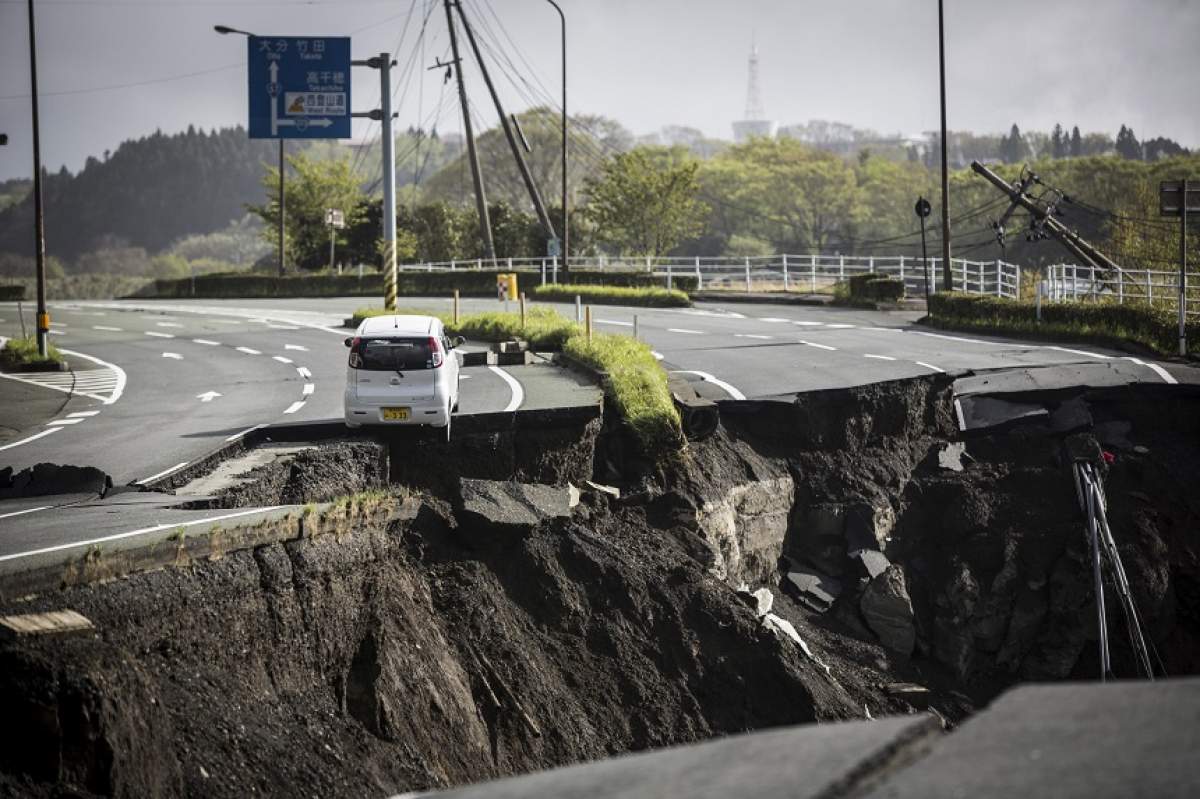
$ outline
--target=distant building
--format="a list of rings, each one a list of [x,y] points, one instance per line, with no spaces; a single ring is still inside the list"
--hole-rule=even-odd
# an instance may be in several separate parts
[[[748,77],[747,98],[744,119],[733,122],[733,130],[735,142],[742,143],[754,137],[774,138],[777,126],[776,121],[767,119],[761,100],[758,77],[758,55],[756,45],[752,42],[748,65]]]

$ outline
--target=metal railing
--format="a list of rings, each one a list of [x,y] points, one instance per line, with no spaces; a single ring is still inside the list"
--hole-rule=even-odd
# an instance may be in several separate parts
[[[1141,303],[1163,308],[1179,310],[1179,271],[1134,270],[1124,269],[1108,271],[1092,266],[1082,266],[1070,264],[1058,264],[1048,267],[1045,283],[1045,295],[1048,300],[1061,302],[1106,300],[1120,303]],[[1185,312],[1190,315],[1200,315],[1200,279],[1188,279],[1185,289]]]
[[[874,273],[903,281],[907,296],[924,296],[927,278],[933,281],[931,289],[941,287],[941,259],[936,256],[923,265],[922,259],[909,256],[857,256],[822,254],[801,255],[782,254],[756,257],[629,257],[587,256],[571,258],[571,267],[591,271],[633,272],[654,275],[667,288],[672,288],[677,278],[692,278],[699,290],[761,291],[774,290],[827,294],[837,284],[857,275]],[[1021,289],[1021,267],[1004,261],[977,261],[951,258],[954,290],[1017,299]],[[539,273],[542,284],[559,282],[560,267],[558,258],[506,258],[405,264],[398,268],[403,271],[444,271],[493,269]]]

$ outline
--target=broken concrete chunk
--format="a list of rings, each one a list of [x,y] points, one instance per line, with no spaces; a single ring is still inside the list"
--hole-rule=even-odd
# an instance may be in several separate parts
[[[10,466],[0,472],[0,499],[74,493],[93,493],[103,496],[113,484],[111,477],[101,470],[94,467],[40,463],[34,466],[24,469],[14,475]]]
[[[73,610],[64,610],[42,613],[14,615],[0,617],[0,639],[13,639],[84,633],[94,630],[94,626],[90,620]]]
[[[765,587],[756,590],[752,594],[756,601],[756,612],[758,616],[765,616],[770,612],[773,605],[773,595],[771,591]]]
[[[964,469],[963,458],[966,452],[966,447],[965,442],[949,442],[940,448],[937,453],[938,465],[941,468],[961,473]]]
[[[869,583],[860,600],[860,609],[868,626],[879,638],[882,644],[890,650],[906,656],[911,655],[916,641],[913,607],[907,591],[903,572],[900,566],[893,565]]]
[[[1050,414],[1049,423],[1052,430],[1059,433],[1070,432],[1092,426],[1093,420],[1088,404],[1082,399],[1077,397],[1063,402]]]
[[[799,601],[817,612],[827,612],[841,593],[842,589],[840,581],[805,567],[793,566],[786,575],[783,581],[783,588],[790,593]]]
[[[580,490],[572,484],[568,483],[567,485],[568,495],[568,507],[572,509],[576,507],[580,502],[581,494]]]
[[[565,487],[537,484],[531,484],[470,479],[462,479],[460,485],[463,521],[472,520],[488,525],[506,528],[530,528],[547,519],[567,517],[570,513],[569,490]]]
[[[923,709],[928,706],[930,695],[929,689],[917,684],[900,682],[902,683],[889,683],[884,686],[885,693],[902,700],[919,709]]]
[[[771,630],[777,635],[787,638],[799,646],[804,654],[815,663],[829,673],[830,667],[818,659],[800,636],[791,622],[773,613],[768,613],[763,616],[763,623],[766,628]]]
[[[621,495],[620,489],[613,486],[606,485],[597,483],[590,480],[584,480],[584,486],[596,492],[603,493],[609,495],[615,499],[619,499]]]
[[[849,558],[854,565],[857,576],[869,579],[874,579],[887,570],[891,564],[887,557],[880,552],[872,549],[858,549],[849,553]]]

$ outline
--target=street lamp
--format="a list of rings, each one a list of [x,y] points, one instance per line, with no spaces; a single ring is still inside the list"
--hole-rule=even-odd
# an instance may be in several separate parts
[[[567,58],[565,17],[556,0],[546,0],[553,6],[560,16],[561,30],[562,86],[561,119],[561,153],[562,162],[561,203],[563,215],[562,228],[562,247],[561,258],[564,276],[569,274],[568,254],[569,250],[568,179],[568,149],[567,128],[568,122],[567,99]]]
[[[278,272],[280,277],[285,275],[285,159],[284,138],[280,135],[278,148],[279,176],[278,203],[279,207],[278,222]],[[256,35],[250,32],[222,25],[214,25],[214,31],[219,34],[238,34],[250,37]]]

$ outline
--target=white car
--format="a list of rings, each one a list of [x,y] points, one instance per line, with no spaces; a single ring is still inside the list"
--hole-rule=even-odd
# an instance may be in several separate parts
[[[345,345],[350,349],[344,398],[345,422],[350,428],[365,425],[426,425],[445,429],[446,439],[450,438],[451,418],[459,403],[460,362],[454,348],[464,343],[462,338],[448,339],[441,321],[437,317],[409,315],[390,315],[368,318],[362,322],[353,336],[345,339]]]

